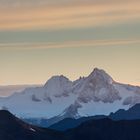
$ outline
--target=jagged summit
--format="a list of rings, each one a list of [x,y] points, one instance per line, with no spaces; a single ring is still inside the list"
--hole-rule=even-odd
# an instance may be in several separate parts
[[[97,102],[112,103],[117,100],[120,100],[121,98],[118,91],[117,90],[113,85],[113,79],[103,70],[96,68],[89,75],[89,76],[85,78],[77,84],[76,85],[74,88],[75,93],[79,93],[77,94],[79,95],[78,100],[81,102],[87,103],[92,101]]]
[[[90,79],[94,79],[106,82],[108,82],[112,83],[114,81],[110,75],[106,73],[103,69],[96,68],[95,67],[91,73],[90,73],[88,77],[81,77],[78,79],[74,81],[73,82],[73,83],[77,83],[75,82],[83,80],[87,78]],[[66,77],[63,75],[54,75],[56,76],[52,76],[45,84],[44,87],[46,88],[51,85],[56,86],[65,86],[65,84],[72,84],[72,82],[73,81],[71,81]]]
[[[106,73],[103,69],[95,68],[88,77],[89,78],[93,78],[101,81],[105,81],[111,83],[114,81],[110,75]]]
[[[131,106],[135,105],[136,103],[140,103],[140,87],[131,86],[118,83],[113,80],[111,76],[107,74],[103,69],[95,68],[88,76],[74,81],[71,81],[66,77],[62,75],[58,76],[54,76],[48,80],[44,86],[40,87],[34,87],[15,94],[7,98],[0,98],[0,107],[6,108],[18,116],[30,117],[34,116],[36,117],[53,118],[54,116],[65,115],[62,117],[69,116],[88,116],[104,114],[105,115],[115,111],[119,109],[127,109]],[[20,113],[22,109],[22,114]]]

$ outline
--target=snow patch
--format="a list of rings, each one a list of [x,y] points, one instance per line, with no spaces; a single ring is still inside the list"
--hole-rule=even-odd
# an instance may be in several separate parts
[[[34,131],[32,132],[36,132],[36,130],[30,127],[29,130]]]

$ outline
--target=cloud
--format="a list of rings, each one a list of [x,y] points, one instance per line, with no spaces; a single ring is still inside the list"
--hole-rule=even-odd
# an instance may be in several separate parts
[[[46,5],[38,7],[26,8],[28,7],[24,6],[21,8],[13,8],[15,9],[5,8],[7,9],[1,8],[0,11],[0,30],[22,30],[49,29],[53,30],[55,29],[70,28],[89,27],[104,26],[108,26],[111,24],[116,24],[128,22],[131,20],[135,21],[139,21],[140,17],[140,7],[139,9],[140,2],[136,1],[132,2],[128,1],[127,5],[124,0],[120,3],[113,3],[103,4],[106,2],[102,0],[100,0],[100,3],[94,4],[89,4],[90,1],[86,3],[88,4],[82,5],[80,2],[79,5],[55,6],[50,7]],[[20,1],[20,4],[24,3],[23,6],[26,2],[27,6],[29,2],[25,1]],[[31,6],[33,3],[33,1],[30,1]],[[39,3],[36,0],[35,3]],[[41,3],[42,3],[46,1],[41,1]],[[16,0],[14,1],[17,2]],[[95,0],[94,3],[96,2]]]
[[[3,6],[6,7],[17,7],[15,8],[22,7],[34,7],[45,6],[43,5],[48,6],[55,6],[68,5],[85,4],[83,5],[90,4],[103,4],[118,3],[120,4],[125,3],[125,4],[130,2],[135,3],[133,2],[138,2],[138,0],[112,0],[114,1],[110,0],[58,0],[60,1],[56,0],[0,0],[0,6],[3,7]]]
[[[0,43],[0,49],[28,49],[26,50],[31,49],[41,49],[58,48],[64,48],[81,47],[87,47],[91,46],[89,47],[104,46],[110,46],[119,45],[119,46],[123,45],[136,44],[140,44],[140,39],[127,39],[123,40],[83,40],[77,41],[79,40],[75,41],[68,41],[56,43],[52,42],[46,43],[38,43],[40,42],[36,43]]]

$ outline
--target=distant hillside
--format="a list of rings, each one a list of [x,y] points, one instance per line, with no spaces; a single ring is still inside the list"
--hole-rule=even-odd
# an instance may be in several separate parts
[[[140,119],[140,104],[136,104],[136,105],[127,110],[125,110],[121,109],[114,113],[112,113],[108,116],[111,118],[115,120],[131,120]]]
[[[80,119],[67,118],[61,121],[50,126],[49,128],[56,130],[63,131],[73,128],[77,127],[78,126],[82,123],[87,121],[92,120],[102,119],[106,117],[107,116],[101,115],[100,116],[86,117],[78,118]]]
[[[103,119],[98,119],[94,120],[94,119],[87,121],[81,124],[77,127],[63,132],[53,131],[55,130],[41,128],[30,125],[25,123],[10,113],[10,112],[2,110],[1,112],[0,110],[0,140],[140,140],[140,131],[139,133],[140,127],[140,120],[130,120],[114,121],[110,119],[107,118]]]
[[[121,109],[114,113],[111,113],[109,116],[101,115],[89,117],[84,117],[77,119],[72,118],[68,118],[58,122],[59,123],[56,123],[50,126],[49,128],[51,128],[55,130],[58,130],[63,131],[67,130],[71,128],[74,128],[78,126],[82,123],[90,120],[94,120],[106,118],[109,118],[113,120],[140,120],[140,104],[137,104],[135,105],[129,109],[127,110],[125,110]],[[47,124],[47,121],[46,122]]]

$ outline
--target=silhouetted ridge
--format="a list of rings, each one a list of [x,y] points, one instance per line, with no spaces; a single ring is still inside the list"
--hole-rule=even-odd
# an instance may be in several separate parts
[[[62,139],[61,134],[58,132],[52,130],[46,129],[41,128],[30,125],[25,123],[10,113],[9,111],[5,110],[1,110],[0,113],[0,140],[55,140]]]
[[[78,119],[70,118],[62,119],[64,120],[60,121],[59,122],[54,124],[49,127],[50,128],[55,130],[64,131],[69,129],[74,128],[78,126],[84,122],[91,120],[94,120],[106,118],[107,117],[103,115],[99,115],[97,116],[87,117],[83,117]]]
[[[12,117],[13,119],[14,115],[9,112],[10,111],[4,110],[0,110],[0,120],[10,118]]]
[[[140,104],[137,104],[135,105],[129,109],[127,110],[121,109],[114,113],[112,113],[108,116],[111,118],[115,120],[131,120],[140,119]]]
[[[0,140],[140,140],[140,131],[139,133],[140,127],[140,120],[128,120],[114,121],[108,118],[93,120],[94,119],[85,122],[81,124],[77,127],[73,129],[69,129],[69,130],[63,132],[59,132],[48,129],[41,128],[26,124],[19,119],[17,118],[9,112],[4,110],[0,111]]]
[[[65,135],[67,138],[67,140],[139,140],[140,138],[140,131],[139,133],[140,127],[140,121],[138,120],[132,120],[130,121],[126,120],[118,121],[114,121],[108,118],[104,118],[106,119],[96,120],[91,120],[81,124],[81,125],[76,128],[72,129],[73,130],[68,130],[65,134]]]

